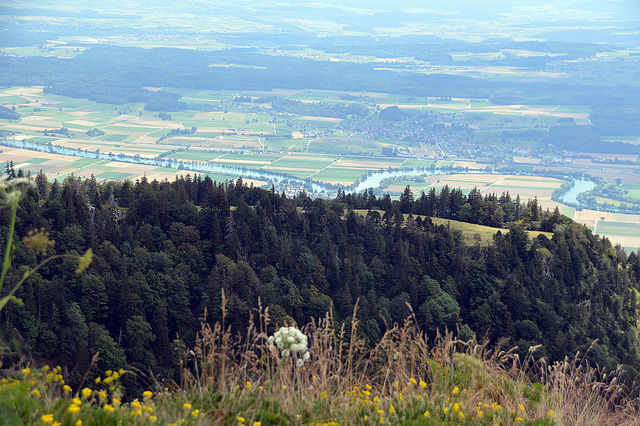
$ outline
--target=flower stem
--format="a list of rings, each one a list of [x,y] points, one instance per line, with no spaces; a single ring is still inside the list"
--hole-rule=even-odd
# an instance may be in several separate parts
[[[14,202],[11,206],[11,216],[9,229],[7,237],[7,241],[4,256],[3,266],[2,273],[0,277],[0,294],[1,294],[5,278],[9,268],[11,261],[11,255],[13,251],[13,240],[17,211],[18,203]]]

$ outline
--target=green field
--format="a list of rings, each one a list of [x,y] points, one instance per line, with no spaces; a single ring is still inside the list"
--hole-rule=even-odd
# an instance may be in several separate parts
[[[96,179],[113,180],[124,180],[132,177],[136,175],[128,173],[110,172],[103,172],[96,176]]]
[[[329,167],[313,175],[312,177],[314,180],[325,181],[332,182],[330,181],[341,182],[354,182],[364,175],[366,173],[361,169],[357,169],[335,168]]]
[[[632,184],[628,184],[626,183],[621,185],[621,188],[628,191],[628,196],[636,199],[640,200],[640,183]]]
[[[597,226],[597,233],[607,235],[620,235],[630,237],[640,237],[640,223],[632,222],[624,222],[602,221],[598,221]]]

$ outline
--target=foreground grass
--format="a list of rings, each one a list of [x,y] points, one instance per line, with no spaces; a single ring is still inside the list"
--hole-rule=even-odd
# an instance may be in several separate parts
[[[218,424],[237,425],[306,425],[441,424],[460,425],[635,424],[637,410],[625,396],[625,388],[617,384],[613,373],[606,382],[599,371],[576,359],[550,365],[529,355],[526,360],[519,360],[516,354],[497,347],[492,350],[476,341],[462,342],[448,333],[430,345],[409,318],[403,326],[393,327],[373,349],[367,350],[357,336],[357,321],[352,317],[354,328],[335,330],[331,316],[301,328],[309,338],[308,350],[312,357],[305,362],[292,349],[292,355],[282,358],[277,347],[269,350],[267,338],[268,312],[263,312],[257,321],[251,321],[246,338],[235,337],[220,324],[202,326],[197,344],[183,369],[181,384],[174,383],[168,388],[158,382],[134,401],[124,401],[119,379],[132,371],[107,372],[89,386],[74,390],[66,385],[60,368],[6,370],[0,384],[0,417],[5,424],[61,425],[177,424],[194,425]]]

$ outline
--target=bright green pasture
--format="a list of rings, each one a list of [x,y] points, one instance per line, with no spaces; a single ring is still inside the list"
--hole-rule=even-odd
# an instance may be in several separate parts
[[[41,164],[51,160],[47,158],[33,158],[27,161],[27,162],[31,164]],[[37,153],[38,152],[34,151],[34,155],[37,155]]]
[[[115,134],[105,134],[107,135],[100,136],[99,139],[101,140],[115,142],[121,142],[125,140],[128,136],[127,135]]]
[[[358,169],[336,168],[329,167],[313,175],[312,177],[314,180],[329,181],[333,181],[354,182],[361,178],[365,173],[362,169]]]
[[[640,237],[640,223],[632,222],[625,222],[603,221],[598,221],[597,226],[597,232],[600,234],[612,235],[629,236]]]
[[[636,199],[640,199],[640,183],[631,184],[627,183],[621,185],[621,189],[622,188],[628,191],[628,196]]]
[[[562,214],[568,217],[573,219],[575,217],[575,213],[576,209],[573,207],[566,206],[562,206]]]
[[[95,175],[96,179],[115,180],[124,180],[130,177],[135,176],[134,174],[119,172],[103,172],[96,176]]]
[[[102,161],[102,160],[90,158],[81,158],[71,163],[72,166],[77,167],[82,167],[98,163]]]
[[[227,160],[248,161],[261,161],[272,162],[280,159],[283,155],[265,154],[225,154],[222,158]]]

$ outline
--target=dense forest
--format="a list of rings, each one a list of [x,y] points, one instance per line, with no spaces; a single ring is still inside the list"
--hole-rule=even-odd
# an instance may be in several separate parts
[[[244,184],[241,179],[223,184],[201,176],[178,178],[174,181],[99,182],[71,177],[50,184],[41,172],[18,210],[16,241],[35,228],[46,228],[55,244],[46,254],[94,252],[92,265],[81,275],[76,275],[74,259],[49,263],[30,278],[17,293],[25,305],[9,304],[0,314],[0,337],[11,350],[1,356],[6,366],[23,356],[63,366],[73,387],[81,381],[95,353],[101,352],[96,371],[132,366],[151,372],[162,381],[177,377],[183,349],[191,347],[206,309],[210,323],[221,319],[221,296],[224,288],[229,314],[224,321],[237,332],[244,331],[250,314],[260,303],[268,308],[274,325],[283,323],[287,317],[301,324],[333,310],[336,322],[349,328],[355,305],[363,339],[370,345],[377,342],[387,328],[413,314],[430,339],[445,328],[456,330],[463,339],[483,335],[495,342],[504,337],[524,355],[530,346],[541,345],[538,354],[557,360],[587,349],[590,361],[611,369],[623,363],[630,377],[635,377],[640,366],[637,325],[640,260],[560,214],[542,210],[535,199],[523,202],[506,194],[490,195],[448,188],[414,196],[408,186],[398,201],[371,193],[341,194],[334,200],[311,199],[303,192],[294,198]],[[497,232],[490,246],[467,245],[459,232],[432,222],[430,215],[510,228],[506,233]],[[5,288],[18,281],[23,266],[35,267],[40,257],[23,244],[18,244]],[[9,211],[0,209],[0,244],[4,249]],[[542,234],[532,240],[525,229],[553,231],[551,239]],[[20,174],[7,167],[10,177]]]

